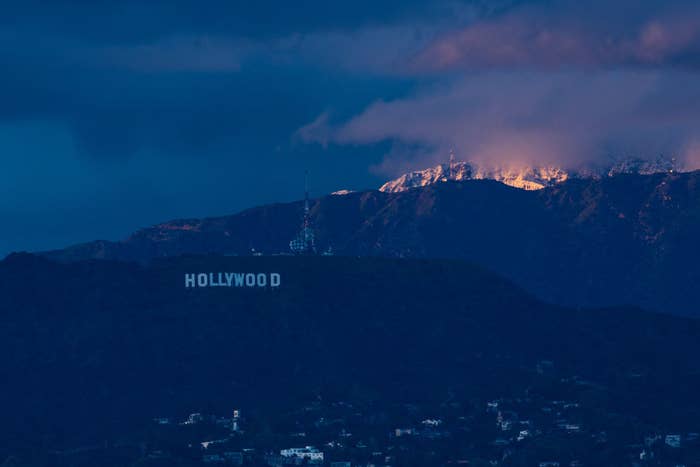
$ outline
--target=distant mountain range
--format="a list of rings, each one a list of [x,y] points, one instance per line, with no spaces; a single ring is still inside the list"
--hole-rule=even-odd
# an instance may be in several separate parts
[[[155,260],[149,265],[104,261],[59,264],[33,255],[15,254],[0,262],[0,362],[3,373],[3,422],[0,426],[0,459],[23,449],[33,452],[78,448],[117,439],[148,425],[153,417],[207,410],[223,414],[238,406],[250,413],[286,413],[300,401],[320,398],[401,402],[442,401],[450,393],[463,400],[492,398],[514,386],[526,388],[544,359],[561,374],[601,384],[616,411],[656,425],[669,417],[676,427],[695,426],[700,344],[700,321],[631,309],[575,310],[544,304],[490,271],[459,261],[372,258],[187,256]],[[282,279],[278,288],[185,288],[185,274],[211,271],[278,273]],[[55,465],[38,460],[31,465]]]
[[[632,174],[647,175],[658,173],[672,173],[681,171],[675,159],[662,157],[651,160],[641,159],[625,159],[610,161],[606,164],[570,169],[557,166],[536,166],[517,164],[498,165],[459,161],[453,163],[443,164],[427,169],[410,172],[386,183],[378,189],[384,192],[398,192],[446,181],[486,180],[494,180],[518,188],[528,190],[537,190],[563,182],[571,178],[601,178],[624,174]]]
[[[337,255],[403,257],[458,258],[481,264],[509,278],[544,300],[572,306],[594,306],[629,304],[675,313],[700,315],[700,295],[693,293],[700,283],[700,172],[682,173],[663,172],[649,175],[625,174],[594,178],[572,178],[537,191],[520,190],[491,180],[452,181],[394,193],[371,191],[326,196],[312,202],[311,217],[320,249],[331,247]],[[289,253],[289,242],[299,230],[303,214],[303,202],[260,206],[234,215],[215,218],[175,220],[140,230],[122,241],[96,241],[42,254],[63,262],[102,259],[145,262],[155,258],[176,256],[188,253],[238,255]]]

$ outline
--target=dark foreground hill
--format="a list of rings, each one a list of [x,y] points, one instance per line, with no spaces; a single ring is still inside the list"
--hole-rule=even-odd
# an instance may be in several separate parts
[[[461,258],[481,264],[508,277],[542,299],[570,306],[603,306],[630,304],[661,311],[698,315],[700,308],[700,295],[692,292],[700,281],[700,248],[696,247],[700,232],[700,172],[680,174],[624,175],[600,179],[575,179],[538,191],[522,191],[491,181],[475,181],[443,183],[401,193],[366,192],[320,198],[313,206],[312,217],[321,248],[332,247],[338,254],[395,257]],[[65,262],[96,258],[141,261],[187,253],[250,254],[251,249],[268,253],[285,252],[300,224],[303,209],[300,203],[265,206],[222,218],[179,220],[143,229],[122,242],[95,242],[48,253],[48,257]]]
[[[609,386],[616,410],[656,422],[671,419],[676,423],[692,425],[699,414],[697,400],[700,342],[700,322],[633,309],[573,310],[543,304],[505,280],[478,267],[452,261],[325,257],[187,257],[157,260],[148,266],[104,261],[60,264],[32,255],[12,255],[0,264],[0,366],[2,370],[3,422],[0,426],[0,458],[19,447],[53,449],[99,442],[157,415],[189,412],[205,407],[226,412],[235,405],[273,412],[314,397],[400,401],[443,400],[449,392],[462,398],[495,396],[508,387],[525,385],[536,364],[546,359],[564,373]],[[272,272],[280,274],[279,288],[185,288],[185,273],[212,272]]]

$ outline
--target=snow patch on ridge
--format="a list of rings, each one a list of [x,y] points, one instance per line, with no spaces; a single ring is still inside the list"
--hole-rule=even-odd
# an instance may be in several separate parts
[[[591,167],[574,170],[569,170],[554,166],[525,166],[521,165],[488,167],[474,162],[456,162],[452,164],[442,164],[427,169],[410,172],[386,183],[378,189],[383,192],[400,192],[449,180],[454,181],[479,180],[485,179],[498,181],[507,185],[524,190],[537,190],[563,182],[570,178],[599,178],[627,173],[644,174],[678,172],[675,159],[659,158],[651,161],[639,159],[623,159],[605,166]]]

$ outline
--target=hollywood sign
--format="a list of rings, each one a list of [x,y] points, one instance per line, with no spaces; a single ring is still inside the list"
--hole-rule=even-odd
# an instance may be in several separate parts
[[[210,272],[208,273],[185,273],[184,278],[186,288],[225,287],[246,287],[250,288],[255,287],[279,287],[281,282],[281,277],[279,273],[256,273]]]

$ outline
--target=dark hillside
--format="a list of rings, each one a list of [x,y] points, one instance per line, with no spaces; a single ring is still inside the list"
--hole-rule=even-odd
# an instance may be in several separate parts
[[[620,394],[620,405],[657,421],[668,417],[691,421],[698,415],[693,393],[698,387],[700,322],[645,312],[636,309],[572,310],[543,304],[500,277],[475,266],[454,261],[444,261],[327,257],[186,257],[158,260],[149,265],[101,261],[60,264],[32,255],[12,255],[0,264],[0,366],[3,370],[3,447],[34,443],[50,446],[71,446],[108,437],[130,425],[163,414],[205,406],[227,411],[233,404],[273,411],[314,395],[411,401],[442,398],[449,390],[462,395],[488,397],[509,385],[523,385],[539,360],[550,360],[563,371],[598,381]],[[184,288],[185,272],[279,272],[282,281],[278,288]],[[645,375],[630,386],[627,374]]]
[[[545,301],[571,306],[608,306],[628,304],[671,313],[697,315],[700,305],[700,295],[691,293],[700,281],[700,248],[696,247],[700,232],[700,172],[678,174],[622,175],[600,179],[576,179],[536,192],[515,189],[493,181],[449,182],[392,194],[374,191],[322,198],[313,203],[312,218],[320,246],[344,255],[465,259],[500,273]],[[303,218],[301,203],[268,205],[221,218],[178,220],[143,229],[121,242],[95,242],[47,253],[47,257],[65,262],[98,258],[146,262],[153,258],[193,254],[224,254],[249,255],[252,249],[268,254],[286,252]]]

